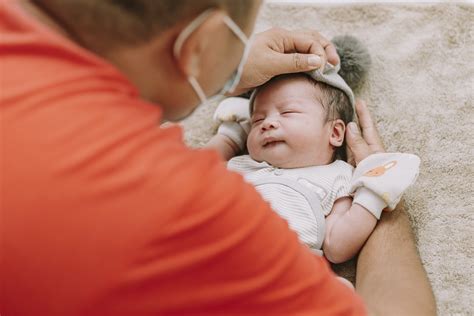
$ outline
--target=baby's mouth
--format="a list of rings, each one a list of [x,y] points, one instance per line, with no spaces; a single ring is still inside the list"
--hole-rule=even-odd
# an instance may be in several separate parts
[[[265,148],[273,146],[285,142],[282,140],[280,140],[276,138],[272,137],[265,137],[261,146]]]

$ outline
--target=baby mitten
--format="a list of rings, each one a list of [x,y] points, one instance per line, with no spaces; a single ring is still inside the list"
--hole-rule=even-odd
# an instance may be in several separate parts
[[[249,100],[241,97],[230,97],[220,102],[214,114],[214,120],[221,122],[221,124],[218,129],[217,133],[229,137],[233,142],[239,146],[242,151],[245,147],[247,136],[250,129],[250,121]]]
[[[377,153],[369,156],[359,163],[353,174],[351,186],[351,193],[355,192],[353,202],[363,206],[379,219],[384,208],[388,207],[388,210],[393,210],[400,200],[403,193],[408,187],[412,185],[418,176],[420,161],[419,157],[413,154],[395,153]]]

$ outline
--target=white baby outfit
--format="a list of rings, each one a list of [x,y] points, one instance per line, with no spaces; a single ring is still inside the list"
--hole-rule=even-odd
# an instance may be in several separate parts
[[[327,165],[288,169],[282,169],[274,167],[265,162],[257,162],[248,155],[234,157],[228,163],[227,168],[243,175],[246,181],[254,185],[256,189],[280,216],[287,220],[291,229],[298,233],[300,240],[316,253],[322,254],[321,250],[325,235],[325,216],[329,215],[336,200],[342,197],[353,196],[353,202],[361,205],[379,219],[384,208],[393,209],[399,202],[403,193],[417,178],[420,160],[417,155],[397,153],[381,153],[371,155],[359,163],[356,169],[344,161],[337,160]]]
[[[339,159],[328,165],[289,169],[276,168],[265,162],[257,162],[248,155],[235,157],[228,162],[228,169],[235,171],[243,175],[246,180],[255,186],[257,190],[279,215],[288,221],[290,228],[297,232],[301,241],[317,252],[321,249],[325,234],[325,217],[330,213],[335,200],[350,195],[351,180],[354,167]]]

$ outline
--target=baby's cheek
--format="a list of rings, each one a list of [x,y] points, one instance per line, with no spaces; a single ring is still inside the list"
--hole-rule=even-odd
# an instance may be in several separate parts
[[[248,137],[247,142],[247,148],[250,156],[255,159],[259,152],[259,147],[255,138],[255,136],[251,131]]]

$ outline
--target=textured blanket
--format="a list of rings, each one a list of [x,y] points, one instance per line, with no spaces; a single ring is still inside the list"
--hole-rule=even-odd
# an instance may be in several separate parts
[[[441,4],[331,5],[297,5],[267,4],[262,10],[255,31],[261,31],[273,26],[277,26],[291,29],[312,28],[320,31],[329,38],[342,34],[352,34],[365,42],[372,56],[372,67],[368,82],[362,90],[360,97],[367,100],[376,120],[388,151],[398,151],[418,154],[422,160],[421,172],[418,181],[404,197],[412,220],[421,257],[434,290],[440,315],[472,315],[474,311],[474,139],[474,109],[473,105],[474,77],[474,5],[441,3]],[[213,106],[197,109],[193,115],[184,121],[186,141],[192,146],[199,146],[205,143],[214,132],[216,127],[212,120]],[[354,276],[354,261],[334,268],[338,273],[352,280]]]

